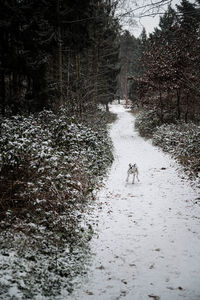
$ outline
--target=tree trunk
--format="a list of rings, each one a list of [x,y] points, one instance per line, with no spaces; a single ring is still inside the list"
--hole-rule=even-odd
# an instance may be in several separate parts
[[[57,25],[58,43],[58,74],[59,92],[59,106],[62,106],[63,104],[63,87],[62,89],[63,82],[62,67],[63,69],[62,52],[62,37],[61,32],[60,15],[60,2],[61,1],[57,0],[57,21],[58,19]]]
[[[186,99],[186,106],[185,119],[186,124],[188,122],[188,118],[189,104],[189,94],[187,94]]]
[[[125,90],[125,96],[124,94],[125,98],[126,108],[128,105],[128,79],[127,81],[128,75],[128,56],[127,58],[126,64],[125,75],[125,84],[124,89],[125,87],[124,92]]]
[[[5,104],[6,103],[5,99],[6,101],[5,96],[6,98],[5,91],[5,73],[3,70],[1,76],[2,77],[1,80],[1,96],[2,100],[1,111],[2,115],[5,116]]]
[[[160,104],[159,102],[160,106],[160,117],[162,123],[163,121],[163,104],[162,95],[161,86],[159,82],[159,100]]]
[[[80,54],[76,54],[76,76],[77,84],[76,82],[77,89],[76,94],[77,92],[77,101],[78,111],[81,118],[82,116],[83,107],[82,102],[81,91],[80,82],[81,84],[80,79]]]
[[[180,105],[181,91],[179,88],[177,91],[177,118],[179,121],[181,113],[180,109]]]
[[[71,57],[71,53],[69,48],[68,51],[68,56],[67,71],[67,92],[66,97],[68,101],[69,96],[69,92],[70,82],[70,69]]]

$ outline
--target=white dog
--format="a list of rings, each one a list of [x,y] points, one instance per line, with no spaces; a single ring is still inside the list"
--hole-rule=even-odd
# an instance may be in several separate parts
[[[133,179],[132,183],[134,184],[135,178],[136,176],[138,183],[139,181],[138,174],[139,174],[137,165],[136,164],[130,165],[132,164],[129,164],[129,168],[127,172],[127,177],[126,182],[128,182],[129,178],[130,175],[133,174]]]

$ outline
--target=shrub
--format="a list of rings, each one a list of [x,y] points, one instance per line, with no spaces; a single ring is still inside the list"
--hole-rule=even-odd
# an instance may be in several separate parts
[[[162,124],[157,115],[156,111],[152,110],[148,111],[144,111],[140,112],[136,118],[135,127],[138,128],[140,135],[148,138],[152,138],[153,144],[161,147],[165,151],[169,153],[180,162],[191,175],[199,176],[200,168],[200,149],[199,145],[200,137],[200,126],[195,125],[194,123],[176,122],[169,124]],[[164,120],[166,123],[170,121],[170,118],[165,116]]]
[[[113,159],[112,154],[111,144],[105,128],[100,128],[96,131],[92,128],[81,123],[75,122],[74,118],[69,118],[63,108],[58,115],[54,115],[51,111],[44,111],[35,116],[26,117],[18,116],[1,120],[0,151],[0,170],[1,174],[0,189],[3,195],[0,204],[3,217],[8,210],[12,210],[18,217],[29,218],[33,215],[31,222],[36,220],[36,216],[44,223],[49,223],[49,214],[54,215],[64,211],[67,213],[71,208],[71,204],[77,208],[80,207],[87,196],[94,188],[97,181],[105,172],[107,165],[109,165]]]
[[[157,129],[153,135],[153,141],[154,145],[158,145],[165,151],[170,153],[182,163],[186,168],[192,170],[197,176],[200,171],[200,149],[199,145],[200,137],[200,126],[198,126],[193,123],[179,123],[177,124],[171,124],[167,125],[165,124],[161,126]]]
[[[88,200],[94,188],[105,173],[113,158],[111,142],[107,134],[106,127],[102,123],[102,113],[96,116],[99,126],[92,126],[92,122],[78,122],[72,117],[67,116],[66,112],[63,108],[56,116],[50,111],[44,111],[26,118],[21,116],[1,119],[0,132],[0,227],[1,231],[0,238],[0,255],[2,263],[0,278],[0,293],[4,299],[13,297],[11,292],[14,283],[15,294],[22,298],[48,297],[58,298],[63,290],[72,292],[76,276],[85,274],[86,270],[85,263],[90,257],[90,248],[88,243],[93,234],[93,220],[84,217],[87,211]]]
[[[153,133],[156,129],[156,127],[160,125],[161,123],[159,118],[154,110],[150,110],[148,111],[144,111],[139,113],[137,117],[136,116],[135,126],[138,130],[141,136],[149,138],[151,138]]]

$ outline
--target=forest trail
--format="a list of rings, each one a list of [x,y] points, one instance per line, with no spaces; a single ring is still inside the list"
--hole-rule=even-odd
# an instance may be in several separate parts
[[[111,126],[110,133],[115,149],[115,160],[112,166],[109,176],[106,180],[105,185],[98,194],[97,204],[98,208],[95,213],[94,222],[98,222],[97,235],[91,242],[91,248],[93,255],[92,263],[88,268],[88,273],[77,290],[72,294],[70,299],[93,300],[115,300],[120,299],[135,300],[152,299],[159,300],[180,299],[195,300],[200,299],[200,206],[194,202],[199,197],[197,189],[191,187],[188,181],[178,175],[177,166],[173,159],[155,147],[149,142],[140,137],[134,129],[134,116],[121,105],[111,105],[111,111],[118,114],[118,120]],[[125,182],[128,164],[134,162],[138,164],[140,181],[133,184]]]

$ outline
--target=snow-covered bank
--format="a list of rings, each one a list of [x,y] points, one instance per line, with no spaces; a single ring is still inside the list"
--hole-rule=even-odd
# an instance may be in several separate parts
[[[190,186],[190,183],[178,175],[176,162],[163,152],[152,146],[150,142],[145,141],[133,131],[134,117],[120,105],[112,105],[111,111],[118,114],[118,120],[112,125],[110,133],[115,147],[115,160],[108,179],[105,183],[105,187],[99,192],[96,215],[92,216],[94,224],[97,223],[97,237],[92,240],[91,245],[94,256],[93,263],[89,267],[88,276],[82,279],[80,287],[69,299],[113,300],[121,299],[134,300],[151,299],[174,300],[183,298],[193,300],[200,299],[200,281],[199,277],[200,269],[200,207],[195,204],[199,196],[199,189]],[[130,162],[138,163],[140,174],[140,182],[133,185],[125,182],[127,167]],[[65,299],[66,294],[64,290],[62,299]]]

